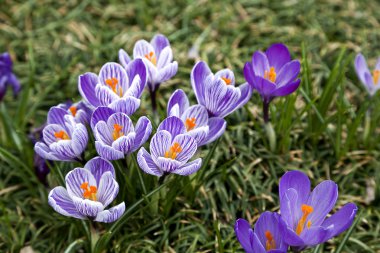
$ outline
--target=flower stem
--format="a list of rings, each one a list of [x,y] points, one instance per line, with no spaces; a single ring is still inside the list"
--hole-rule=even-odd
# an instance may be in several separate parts
[[[268,123],[269,121],[269,102],[264,100],[263,103],[263,118],[265,123]]]
[[[156,89],[154,90],[150,90],[151,103],[152,107],[153,114],[156,116],[157,114],[157,106],[156,95],[157,91]]]

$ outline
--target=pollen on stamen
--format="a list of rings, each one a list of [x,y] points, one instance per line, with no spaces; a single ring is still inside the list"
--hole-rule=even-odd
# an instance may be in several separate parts
[[[190,118],[187,118],[185,122],[185,124],[187,131],[189,131],[195,128],[196,124],[196,118],[194,117]]]
[[[77,108],[75,106],[71,106],[69,109],[72,115],[75,117],[77,112]]]
[[[379,81],[380,77],[380,70],[374,70],[373,73],[373,79],[374,85],[377,85]]]
[[[232,81],[230,78],[225,77],[221,77],[221,79],[227,84],[225,85],[230,85]]]
[[[121,97],[122,95],[122,91],[123,93],[122,87],[117,87],[119,82],[117,78],[113,77],[109,79],[104,80],[106,81],[104,82],[110,87],[112,91]]]
[[[274,67],[270,67],[270,70],[269,71],[265,70],[264,74],[264,78],[274,83],[276,80],[277,73],[276,72]]]
[[[177,156],[182,150],[182,148],[179,143],[177,143],[177,142],[173,144],[165,153],[165,158],[170,158],[174,160],[174,158],[175,160]]]
[[[55,132],[54,135],[58,140],[68,140],[70,139],[66,132],[62,130],[61,131]]]
[[[124,136],[124,133],[122,132],[123,126],[122,126],[118,124],[114,124],[114,130],[112,134],[113,139],[114,141],[121,137],[122,136]]]
[[[96,197],[97,191],[97,187],[95,186],[89,186],[88,182],[85,182],[81,184],[80,188],[84,190],[83,193],[83,198],[88,199],[95,201],[97,201],[97,195]]]
[[[267,240],[266,243],[266,250],[268,251],[276,248],[276,246],[275,241],[271,232],[267,230],[265,233],[265,236]]]
[[[155,65],[157,64],[157,59],[154,52],[150,51],[152,52],[150,52],[147,54],[145,54],[145,58],[147,59]]]
[[[309,222],[311,227],[311,223],[310,219],[307,223],[307,219],[309,215],[313,212],[313,207],[305,204],[304,204],[301,206],[301,210],[303,214],[298,223],[296,229],[296,234],[299,235],[301,234],[304,229],[305,225],[305,223],[307,227],[309,224]]]

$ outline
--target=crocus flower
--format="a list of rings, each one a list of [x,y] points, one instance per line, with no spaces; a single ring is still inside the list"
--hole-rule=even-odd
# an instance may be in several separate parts
[[[150,155],[142,146],[137,155],[137,160],[140,167],[143,171],[149,174],[161,177],[170,173],[178,174],[183,176],[192,174],[201,168],[201,157],[191,162],[187,162],[193,157],[197,149],[197,144],[195,139],[186,133],[186,129],[181,119],[174,116],[172,116],[165,119],[159,126],[156,133],[152,138],[150,145]]]
[[[47,185],[47,181],[46,178],[50,171],[49,167],[48,165],[49,161],[44,159],[39,155],[35,152],[34,155],[34,161],[33,166],[34,164],[35,173],[38,177],[39,181],[46,185]],[[43,139],[43,130],[46,125],[46,123],[41,126],[33,129],[31,131],[28,135],[29,140],[35,145],[37,142]]]
[[[7,86],[10,85],[13,89],[14,94],[15,96],[20,92],[21,88],[20,84],[16,76],[14,75],[13,70],[13,63],[9,53],[4,53],[0,54],[0,100],[1,102],[7,90]]]
[[[147,70],[145,65],[141,59],[137,59],[130,62],[125,68],[117,63],[107,63],[102,67],[98,76],[95,74],[89,72],[79,76],[78,87],[80,93],[86,102],[88,102],[94,109],[100,106],[107,106],[118,112],[122,112],[128,115],[133,114],[140,106],[140,98],[146,84],[147,78],[146,74]]]
[[[209,118],[206,108],[202,105],[196,105],[190,106],[189,101],[186,95],[183,90],[179,89],[172,94],[169,100],[167,108],[167,112],[168,116],[175,116],[181,119],[185,126],[186,132],[194,138],[197,142],[198,147],[209,143],[214,141],[218,138],[224,133],[226,126],[226,121],[222,118],[217,117]]]
[[[235,78],[233,72],[228,69],[220,70],[214,75],[211,71],[206,63],[200,60],[194,67],[191,73],[191,83],[197,99],[198,103],[206,108],[210,117],[218,117],[223,118],[237,109],[243,106],[250,98],[252,94],[252,90],[247,82],[235,88]]]
[[[247,220],[242,219],[238,219],[235,224],[235,231],[237,238],[244,250],[248,253],[287,253],[288,245],[284,241],[282,237],[281,226],[280,224],[284,223],[281,219],[279,214],[270,212],[267,211],[261,214],[254,227],[254,230],[251,229],[250,225]]]
[[[380,57],[377,61],[375,68],[372,72],[372,75],[368,67],[365,59],[363,55],[359,53],[356,57],[355,62],[355,69],[358,76],[360,80],[364,86],[367,90],[370,96],[373,96],[376,92],[376,91],[380,89]]]
[[[136,59],[138,58],[143,60],[146,65],[148,69],[148,87],[151,92],[155,92],[159,88],[160,84],[168,80],[173,77],[176,73],[178,68],[178,63],[175,61],[173,61],[173,53],[168,39],[164,35],[158,34],[153,37],[150,43],[145,40],[141,40],[137,41],[134,47],[133,52],[133,58]],[[126,68],[131,60],[128,54],[121,48],[119,51],[119,60],[121,64]]]
[[[352,203],[348,203],[335,213],[326,219],[327,214],[331,211],[335,204],[338,197],[338,187],[336,183],[330,180],[324,181],[317,185],[314,190],[310,193],[310,182],[307,176],[303,173],[299,171],[292,171],[284,174],[280,181],[279,187],[281,216],[286,225],[284,228],[284,238],[285,242],[299,251],[325,242],[331,238],[341,233],[350,227],[355,217],[357,210],[357,206]]]
[[[81,123],[76,123],[74,117],[67,114],[67,112],[61,108],[54,107],[49,110],[46,127],[43,130],[43,140],[35,144],[35,152],[43,158],[48,160],[67,161],[80,160],[80,156],[87,145],[88,139],[88,135],[86,127]]]
[[[283,44],[274,44],[268,48],[266,52],[256,51],[252,57],[252,62],[247,62],[244,67],[244,74],[245,78],[252,88],[258,91],[262,98],[264,107],[264,120],[268,122],[268,107],[271,100],[279,96],[287,96],[296,90],[300,86],[300,81],[297,77],[300,71],[300,62],[297,60],[291,60],[291,56],[287,47]]]
[[[135,151],[145,143],[150,136],[152,128],[151,123],[147,117],[143,116],[137,122],[136,127],[134,127],[132,121],[126,114],[118,112],[113,112],[112,109],[105,107],[99,107],[94,111],[92,123],[95,139],[96,139],[95,144],[98,154],[102,157],[109,160],[116,160],[124,158],[126,155]]]
[[[103,210],[116,198],[120,187],[115,179],[115,173],[114,168],[110,162],[100,157],[95,157],[86,163],[85,168],[76,168],[68,173],[65,178],[66,184],[66,188],[59,186],[51,190],[48,197],[48,202],[53,208],[57,212],[65,216],[81,219],[90,219],[95,221],[108,223],[113,222],[121,217],[125,210],[125,203],[123,202],[107,210]]]
[[[92,112],[91,106],[86,103],[87,102],[82,101],[75,103],[68,101],[69,102],[59,104],[57,107],[66,111],[65,115],[66,114],[68,114],[74,117],[75,121],[75,122],[84,124],[85,125],[89,124],[91,117],[93,110]],[[63,111],[60,113],[64,114],[64,112]]]

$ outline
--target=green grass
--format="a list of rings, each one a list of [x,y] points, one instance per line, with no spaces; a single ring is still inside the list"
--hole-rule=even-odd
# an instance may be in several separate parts
[[[339,198],[337,207],[351,201],[359,205],[361,216],[348,239],[347,232],[311,252],[380,252],[380,211],[379,207],[380,183],[380,127],[380,98],[378,93],[370,102],[353,70],[353,57],[358,52],[364,52],[372,65],[380,53],[379,4],[376,0],[290,1],[264,1],[254,0],[232,1],[152,1],[96,3],[92,1],[23,1],[3,0],[0,9],[0,51],[9,51],[14,59],[14,69],[24,88],[18,99],[13,99],[10,91],[0,107],[0,252],[18,252],[28,245],[37,252],[75,252],[81,249],[88,252],[97,233],[102,236],[94,250],[114,252],[243,252],[234,235],[233,226],[237,217],[244,217],[253,224],[263,210],[278,211],[278,180],[286,170],[299,169],[307,173],[312,180],[314,186],[322,180],[331,179],[339,184]],[[271,147],[263,124],[260,98],[256,93],[247,105],[228,117],[228,129],[216,146],[210,145],[198,154],[207,161],[201,171],[190,177],[169,176],[162,187],[157,189],[157,181],[154,177],[140,173],[131,157],[128,161],[129,168],[123,171],[126,176],[117,175],[123,190],[117,200],[125,200],[128,212],[120,222],[108,225],[98,224],[92,229],[88,223],[60,216],[47,203],[47,195],[51,187],[58,185],[65,173],[80,164],[55,163],[53,172],[49,176],[49,187],[40,184],[34,174],[33,161],[33,147],[26,135],[30,129],[44,123],[49,107],[70,99],[79,100],[77,76],[88,71],[97,72],[106,61],[117,61],[118,48],[125,48],[130,54],[137,39],[149,39],[157,32],[167,35],[170,39],[179,68],[177,76],[159,89],[158,100],[162,119],[165,114],[165,105],[172,92],[178,87],[188,92],[193,103],[195,99],[190,86],[190,71],[196,60],[205,60],[214,71],[227,67],[234,70],[238,83],[244,82],[242,71],[244,62],[248,61],[255,50],[263,50],[274,42],[286,42],[295,58],[302,59],[302,82],[297,94],[275,100],[271,105],[271,116],[277,144]],[[150,114],[149,96],[145,93],[137,115]],[[367,127],[369,133],[365,134],[365,113],[369,107],[371,112]],[[375,200],[368,199],[371,189],[375,192]],[[93,154],[86,153],[87,160]]]

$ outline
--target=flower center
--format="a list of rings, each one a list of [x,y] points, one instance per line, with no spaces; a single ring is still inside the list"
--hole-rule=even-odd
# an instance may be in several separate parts
[[[68,140],[70,139],[68,135],[65,131],[61,130],[62,131],[55,132],[54,135],[57,139],[57,141],[62,140]]]
[[[69,109],[72,115],[75,117],[77,112],[77,108],[75,106],[71,106]]]
[[[232,80],[226,77],[221,77],[221,79],[227,84],[225,85],[230,85],[232,81]]]
[[[114,124],[114,129],[112,134],[114,141],[121,137],[122,136],[124,136],[124,133],[122,132],[123,126],[122,126],[118,124]]]
[[[270,67],[270,70],[269,71],[265,70],[264,77],[266,79],[274,83],[276,81],[276,77],[277,75],[274,67]]]
[[[189,131],[195,128],[196,124],[196,118],[194,117],[190,118],[187,118],[185,122],[185,124],[187,131]]]
[[[104,80],[106,81],[104,82],[111,88],[113,92],[121,97],[123,96],[123,90],[121,86],[118,86],[119,81],[118,80],[117,78],[113,77],[109,79]]]
[[[299,221],[297,225],[296,232],[297,235],[300,235],[304,229],[305,225],[306,222],[308,217],[313,211],[313,207],[308,205],[303,204],[301,207],[302,212],[303,214]],[[307,228],[311,228],[310,227],[312,224],[313,223],[309,220],[307,223]]]
[[[377,85],[379,81],[380,75],[380,70],[374,70],[373,73],[373,79],[374,85]]]
[[[177,156],[182,150],[182,148],[179,143],[175,142],[165,153],[165,158],[168,158],[175,159]]]
[[[97,196],[96,198],[97,191],[97,187],[95,186],[89,186],[88,182],[85,182],[81,184],[80,188],[83,189],[83,198],[93,200],[93,201],[97,201]]]
[[[149,53],[145,55],[145,59],[146,58],[156,66],[157,63],[157,59],[154,52],[150,51],[152,52],[149,52]]]
[[[266,251],[273,250],[271,249],[276,249],[276,244],[272,234],[268,229],[265,233],[265,237],[267,238],[266,243]]]

